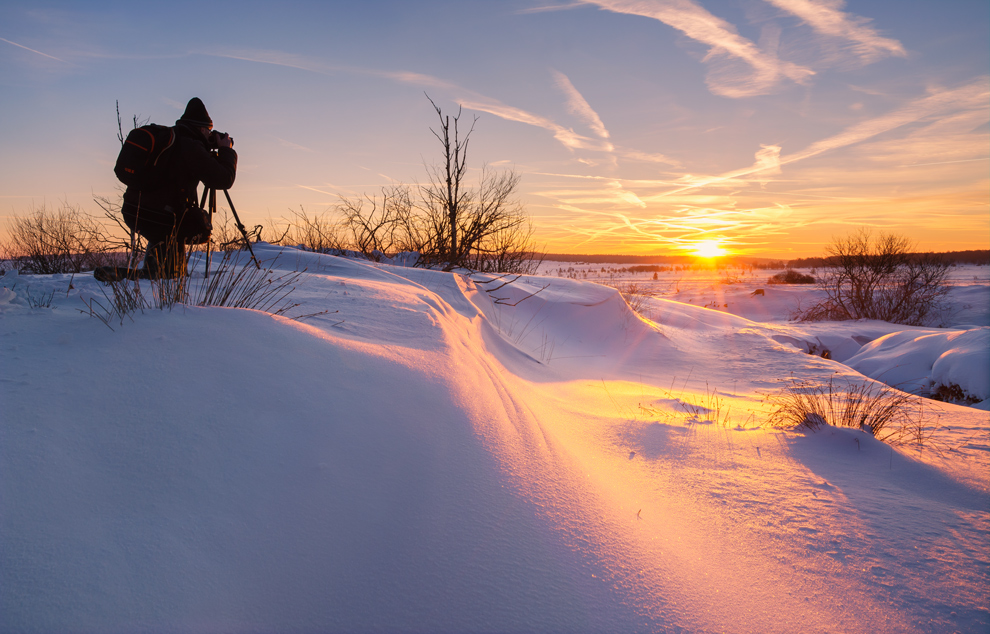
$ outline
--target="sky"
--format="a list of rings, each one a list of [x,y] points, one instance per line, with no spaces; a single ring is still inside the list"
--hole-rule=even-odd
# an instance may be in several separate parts
[[[388,184],[424,182],[427,165],[438,160],[437,116],[426,96],[467,125],[474,121],[468,160],[472,180],[484,165],[520,173],[519,197],[533,221],[537,246],[552,253],[680,254],[712,240],[731,253],[765,257],[817,256],[832,239],[864,227],[907,236],[922,250],[990,249],[990,5],[984,0],[911,1],[771,0],[445,0],[286,2],[45,2],[4,1],[0,8],[0,230],[15,216],[68,203],[96,213],[93,197],[120,195],[112,168],[118,151],[116,102],[126,129],[133,120],[172,124],[193,95],[203,99],[218,129],[232,134],[239,157],[237,180],[230,193],[244,224],[278,224],[301,208],[312,214],[332,208],[343,197],[371,196]]]

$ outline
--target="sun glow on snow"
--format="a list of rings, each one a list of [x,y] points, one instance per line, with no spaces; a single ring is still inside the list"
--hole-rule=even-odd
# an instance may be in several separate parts
[[[697,243],[695,252],[693,253],[698,257],[711,258],[722,256],[727,254],[727,251],[721,247],[718,241],[714,240],[708,240]]]

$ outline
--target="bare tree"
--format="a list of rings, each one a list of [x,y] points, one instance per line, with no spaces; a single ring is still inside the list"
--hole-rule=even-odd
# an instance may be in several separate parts
[[[459,106],[457,116],[451,117],[443,114],[441,108],[427,95],[440,120],[440,131],[429,128],[444,147],[441,162],[428,167],[429,182],[420,188],[423,198],[424,206],[434,214],[441,212],[442,223],[432,222],[435,228],[440,231],[439,237],[449,244],[446,254],[449,266],[457,266],[463,247],[463,241],[459,245],[458,236],[459,224],[465,207],[468,203],[470,192],[464,187],[468,146],[477,118],[476,116],[466,134],[461,137],[459,126],[462,110]]]
[[[311,217],[301,210],[290,224],[287,241],[317,250],[350,247],[376,262],[400,252],[419,253],[418,265],[447,268],[465,267],[476,271],[526,273],[535,270],[531,245],[532,229],[523,207],[515,197],[521,176],[512,170],[500,171],[483,166],[475,188],[467,183],[467,149],[476,118],[465,134],[460,127],[461,110],[453,117],[447,115],[430,99],[440,121],[440,128],[430,130],[442,145],[441,160],[426,167],[428,182],[415,188],[400,184],[382,187],[379,194],[351,198],[343,197],[334,210],[339,221],[329,221],[323,216]]]
[[[419,230],[413,217],[412,204],[409,189],[401,184],[381,188],[381,201],[375,196],[366,196],[356,199],[343,198],[338,208],[344,216],[344,222],[349,229],[356,249],[371,260],[379,261],[383,256],[414,245]]]
[[[473,202],[470,212],[463,217],[461,226],[462,244],[467,246],[460,255],[460,261],[475,270],[521,273],[534,269],[531,248],[533,230],[522,206],[514,197],[520,176],[513,171],[496,172],[485,166],[482,170],[478,191],[477,200]]]
[[[346,227],[328,211],[318,214],[309,215],[301,206],[299,211],[293,211],[294,220],[290,220],[282,237],[277,243],[281,244],[300,245],[317,252],[325,252],[344,249],[346,245],[343,236]]]
[[[439,247],[425,258],[442,261],[448,269],[464,266],[478,270],[500,270],[500,265],[511,263],[517,272],[522,261],[520,256],[530,251],[531,229],[522,206],[515,197],[520,177],[514,170],[498,171],[484,165],[476,189],[467,186],[467,149],[477,118],[473,120],[466,134],[461,135],[459,127],[462,110],[454,117],[444,115],[440,107],[427,95],[440,120],[440,130],[430,129],[442,145],[441,160],[426,169],[430,181],[419,188],[426,231],[434,238],[428,243]]]
[[[531,248],[533,230],[531,225],[527,220],[526,224],[510,228],[491,234],[486,241],[484,248],[475,252],[473,259],[469,261],[469,268],[476,271],[490,273],[535,274],[543,260],[543,256],[534,252]]]
[[[834,239],[826,249],[826,266],[819,270],[818,286],[825,293],[826,299],[799,315],[804,320],[828,319],[833,320],[860,319],[874,319],[909,325],[926,325],[939,314],[949,290],[947,282],[948,263],[934,255],[911,255],[911,242],[902,236],[882,233],[874,238],[869,230],[864,229],[847,237]]]

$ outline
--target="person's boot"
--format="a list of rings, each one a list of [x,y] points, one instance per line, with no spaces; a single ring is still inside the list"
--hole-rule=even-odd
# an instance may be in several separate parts
[[[162,264],[162,273],[161,277],[169,279],[174,279],[187,276],[187,265],[184,245],[180,241],[172,240],[165,244],[165,256],[164,260],[159,260]]]
[[[141,271],[141,277],[151,279],[173,279],[187,276],[185,246],[174,240],[162,241],[149,246],[146,251],[144,265]]]
[[[93,273],[96,280],[104,283],[108,283],[126,280],[136,280],[146,277],[144,270],[131,267],[104,266],[94,268]]]
[[[140,272],[140,277],[146,279],[160,279],[162,277],[162,266],[161,264],[164,259],[164,252],[165,242],[159,242],[154,244],[149,244],[146,250],[144,262]]]

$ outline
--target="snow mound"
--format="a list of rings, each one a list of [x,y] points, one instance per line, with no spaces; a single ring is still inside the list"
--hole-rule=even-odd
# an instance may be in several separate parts
[[[832,341],[781,323],[766,327],[744,318],[664,299],[650,301],[654,322],[639,318],[616,290],[592,283],[545,277],[502,278],[396,267],[258,244],[257,256],[280,271],[306,270],[292,296],[304,323],[251,310],[178,306],[172,311],[145,310],[112,331],[79,310],[82,298],[102,293],[90,275],[4,277],[12,294],[0,309],[0,631],[96,631],[777,632],[814,631],[929,632],[984,631],[990,622],[986,606],[990,456],[987,413],[945,403],[936,440],[952,450],[941,453],[886,446],[843,430],[804,436],[761,428],[767,395],[785,379],[818,381],[844,370],[849,381],[869,381],[831,360],[803,353],[801,341]],[[948,350],[980,351],[979,332],[949,340],[928,366],[933,376],[959,379],[980,360],[939,364]],[[836,325],[834,337],[881,336],[883,325]],[[26,301],[40,292],[51,297],[51,309]]]
[[[940,330],[915,330],[892,333],[866,344],[859,352],[846,361],[847,365],[865,375],[906,391],[928,395],[942,388],[957,387],[965,398],[978,401],[990,400],[990,326],[965,330],[950,331]]]

